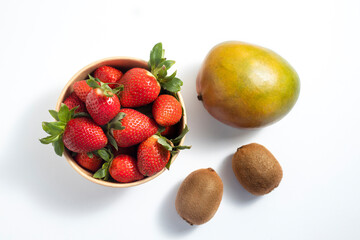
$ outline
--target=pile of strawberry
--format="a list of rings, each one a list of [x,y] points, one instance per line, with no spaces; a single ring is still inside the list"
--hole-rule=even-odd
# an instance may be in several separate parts
[[[89,75],[89,79],[75,82],[73,86],[74,91],[65,99],[58,112],[53,110],[49,111],[56,121],[42,123],[43,130],[48,133],[48,137],[39,140],[44,144],[52,144],[56,153],[61,157],[66,147],[78,164],[94,174],[94,178],[125,183],[140,180],[147,176],[151,176],[161,171],[164,167],[169,168],[171,155],[190,147],[178,145],[188,130],[187,126],[179,133],[180,121],[183,115],[183,110],[176,94],[182,86],[182,81],[176,77],[176,71],[168,77],[167,70],[176,62],[165,58],[161,42],[154,46],[150,54],[149,67],[151,71],[141,68],[133,68],[123,73],[119,70],[110,66],[103,66],[96,69],[93,76]]]

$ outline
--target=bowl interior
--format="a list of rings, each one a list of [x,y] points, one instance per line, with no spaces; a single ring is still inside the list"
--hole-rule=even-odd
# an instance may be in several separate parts
[[[83,68],[71,78],[62,91],[56,105],[56,110],[59,110],[62,102],[64,101],[66,97],[70,95],[73,90],[72,86],[74,82],[82,80],[88,79],[88,75],[93,73],[98,67],[106,65],[114,67],[120,70],[124,73],[128,70],[135,67],[143,68],[148,69],[148,63],[144,60],[128,57],[111,57],[94,62]],[[152,176],[146,177],[139,181],[128,183],[124,183],[105,181],[97,179],[92,177],[93,173],[90,172],[79,166],[69,153],[69,151],[65,150],[64,155],[67,160],[72,167],[81,175],[87,179],[93,182],[104,186],[121,188],[135,186],[149,181],[155,178],[161,174],[166,170],[164,169]],[[177,92],[177,96],[184,110],[184,114],[183,117],[178,125],[180,131],[185,127],[186,121],[186,115],[185,106],[181,94]],[[177,158],[178,153],[173,155],[169,161],[173,162]],[[180,143],[182,146],[184,139],[184,137]]]

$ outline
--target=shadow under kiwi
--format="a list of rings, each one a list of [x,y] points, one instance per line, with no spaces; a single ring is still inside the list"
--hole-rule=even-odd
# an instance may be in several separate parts
[[[182,181],[180,181],[176,184],[175,184],[167,194],[160,205],[161,207],[159,211],[159,222],[164,231],[171,235],[188,234],[196,229],[196,226],[193,226],[189,224],[179,216],[176,210],[175,205],[175,201],[177,193]]]
[[[235,175],[232,168],[232,158],[234,154],[231,154],[225,158],[221,165],[219,170],[219,174],[223,182],[224,186],[224,197],[229,199],[236,203],[243,204],[250,204],[254,203],[259,200],[262,196],[256,196],[250,193],[240,184]]]

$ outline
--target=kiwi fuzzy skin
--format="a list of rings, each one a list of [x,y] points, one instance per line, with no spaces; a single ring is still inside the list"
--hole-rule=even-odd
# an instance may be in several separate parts
[[[221,179],[215,171],[211,167],[206,169],[200,169],[193,172],[188,175],[184,180],[179,188],[176,198],[175,202],[175,206],[178,213],[183,219],[191,225],[200,225],[205,223],[209,221],[215,214],[221,202],[223,193],[223,184]]]
[[[233,171],[236,177],[242,186],[249,192],[255,195],[264,195],[269,193],[280,184],[283,174],[282,168],[277,160],[270,151],[263,146],[256,143],[252,143],[238,148],[232,159],[232,165]]]

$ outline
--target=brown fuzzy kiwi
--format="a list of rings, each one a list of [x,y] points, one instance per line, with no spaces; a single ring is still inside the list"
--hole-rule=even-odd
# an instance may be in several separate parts
[[[263,146],[256,143],[252,143],[238,148],[232,159],[232,167],[235,175],[238,180],[243,187],[249,192],[255,195],[262,195],[266,194],[270,192],[279,185],[283,175],[282,169],[279,163],[269,150]]]
[[[182,183],[179,189],[176,197],[175,206],[178,213],[183,219],[191,225],[200,225],[205,223],[209,221],[215,214],[219,206],[222,199],[223,191],[223,184],[221,179],[215,171],[211,167],[206,169],[200,169],[193,172],[188,175]]]

